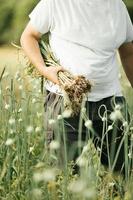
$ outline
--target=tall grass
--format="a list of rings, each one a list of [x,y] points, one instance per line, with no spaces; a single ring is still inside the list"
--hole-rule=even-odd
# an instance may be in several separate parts
[[[124,179],[121,175],[112,173],[115,162],[114,160],[113,168],[111,164],[113,162],[111,161],[109,169],[105,169],[100,162],[100,158],[101,152],[96,150],[90,137],[83,148],[83,152],[79,147],[80,156],[77,162],[79,166],[80,174],[73,174],[74,162],[68,162],[67,151],[68,146],[66,144],[66,136],[63,118],[59,118],[52,122],[57,133],[55,140],[51,143],[50,150],[47,150],[45,144],[46,134],[43,120],[45,116],[43,110],[44,94],[41,93],[40,80],[35,80],[30,78],[26,79],[21,69],[12,77],[4,71],[1,75],[0,82],[0,134],[0,200],[29,200],[33,199],[42,200],[54,200],[58,199],[67,200],[98,200],[109,200],[118,199],[133,200],[133,194],[132,189],[133,183],[132,172],[130,175],[129,170],[132,166],[131,159],[133,155],[133,126],[132,124],[125,126],[123,141],[127,148],[127,143],[126,137],[128,132],[130,131],[132,135],[132,139],[129,153],[125,147],[126,161],[126,174]],[[129,104],[132,122],[133,105],[131,88],[129,86],[125,86]],[[83,122],[82,113],[79,126],[79,139],[78,143],[81,148],[81,128]],[[105,120],[103,128],[103,137],[106,137],[109,130]],[[60,154],[61,142],[60,134],[62,136],[63,142],[62,155]],[[93,131],[91,124],[88,128],[88,134]],[[61,161],[61,155],[63,159]]]

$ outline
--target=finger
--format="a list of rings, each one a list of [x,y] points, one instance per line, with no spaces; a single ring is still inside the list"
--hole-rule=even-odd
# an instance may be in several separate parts
[[[64,71],[64,68],[61,66],[59,66],[55,69],[57,69],[57,72],[62,71]]]
[[[54,83],[58,85],[60,84],[58,78],[54,80]]]

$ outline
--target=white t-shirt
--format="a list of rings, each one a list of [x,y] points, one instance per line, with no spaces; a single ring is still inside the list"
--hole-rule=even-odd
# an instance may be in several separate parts
[[[73,74],[76,75],[83,75],[94,83],[91,93],[87,96],[89,101],[97,101],[102,99],[113,95],[118,96],[122,96],[118,75],[118,64],[116,50],[124,43],[133,41],[133,27],[126,7],[122,0],[41,0],[28,17],[30,17],[30,22],[35,29],[39,32],[43,34],[49,32],[50,42],[52,50],[62,66]],[[59,93],[61,92],[58,86],[53,84],[49,80],[46,84],[47,89],[53,92]]]

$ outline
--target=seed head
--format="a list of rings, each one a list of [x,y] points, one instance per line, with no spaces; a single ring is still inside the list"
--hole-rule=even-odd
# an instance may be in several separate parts
[[[34,129],[32,126],[28,126],[26,129],[27,134],[28,133],[32,133]]]
[[[9,124],[12,125],[16,124],[15,123],[15,118],[12,118],[12,116],[9,120]]]
[[[53,150],[59,149],[60,147],[60,143],[58,141],[52,140],[54,141],[51,141],[50,145],[50,149]]]
[[[89,129],[93,128],[92,127],[92,121],[91,120],[87,120],[85,123],[85,127],[87,127]]]
[[[5,143],[6,146],[10,146],[14,143],[14,139],[10,138],[8,138]]]

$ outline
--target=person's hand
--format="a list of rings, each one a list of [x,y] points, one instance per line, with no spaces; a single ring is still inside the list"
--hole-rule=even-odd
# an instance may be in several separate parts
[[[59,85],[60,84],[58,79],[58,75],[57,75],[59,71],[64,71],[63,67],[59,66],[61,67],[55,67],[51,66],[49,67],[45,67],[44,72],[43,74],[45,78],[46,78],[54,83]]]

